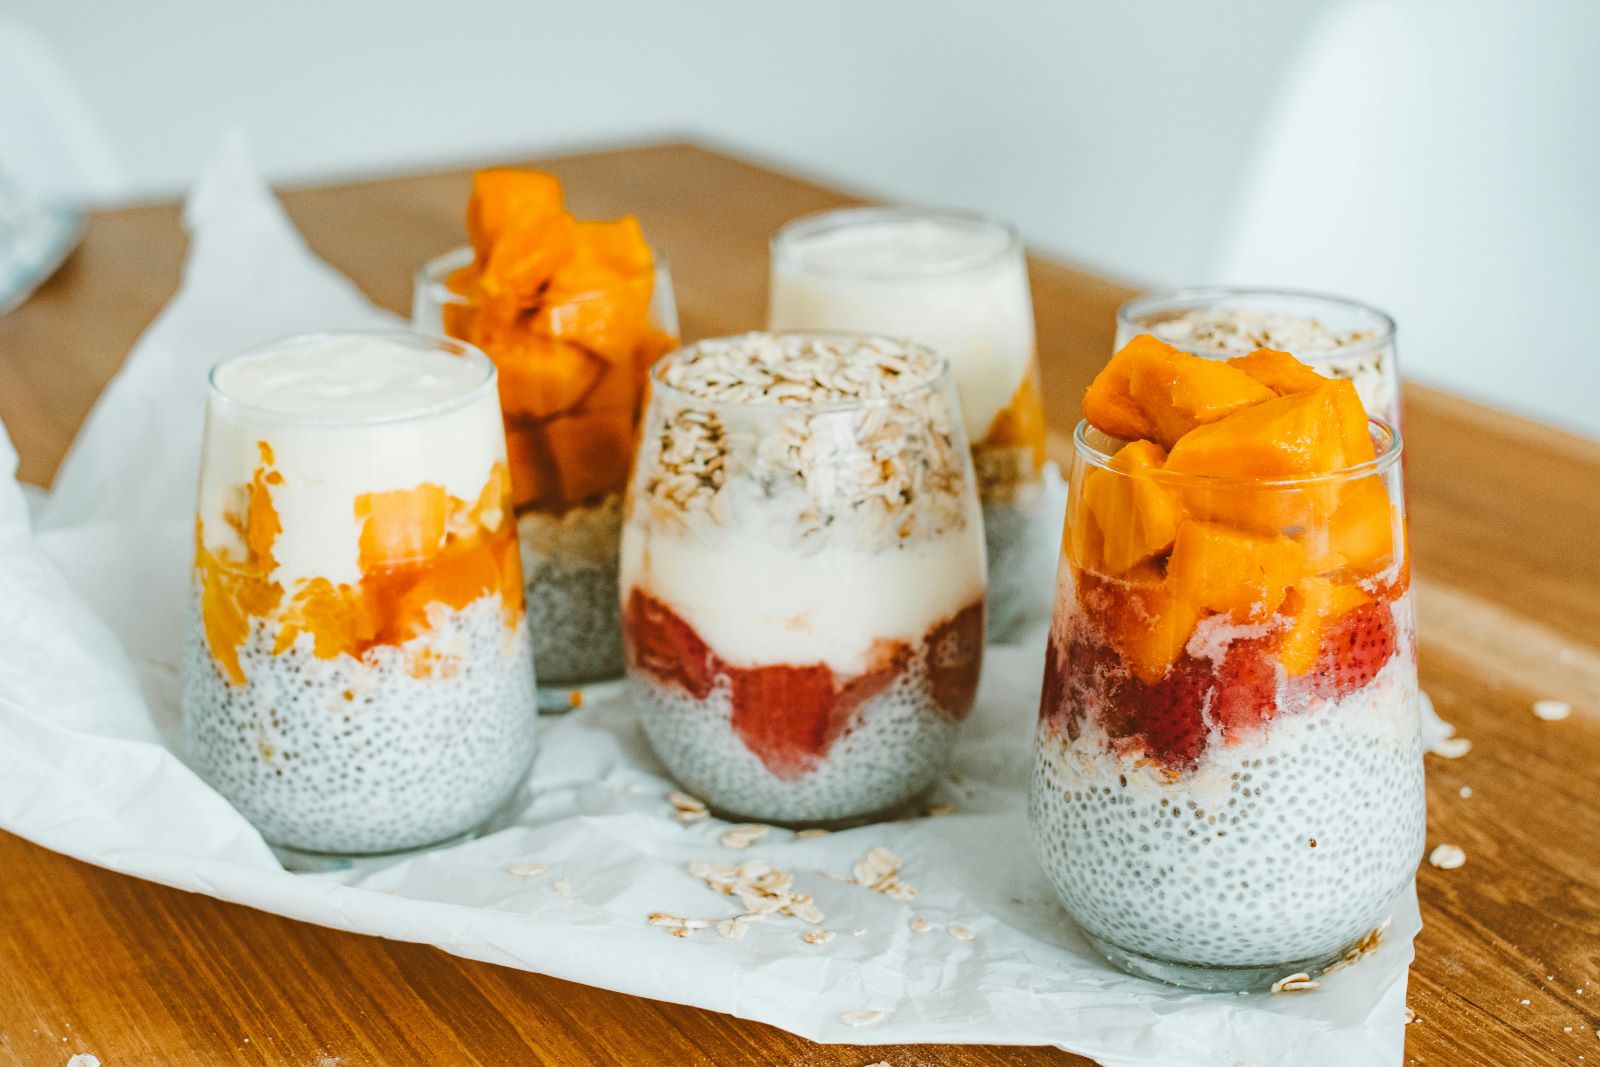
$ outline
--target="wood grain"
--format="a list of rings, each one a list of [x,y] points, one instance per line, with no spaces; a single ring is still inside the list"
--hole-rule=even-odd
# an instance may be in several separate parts
[[[1465,868],[1419,874],[1424,920],[1409,999],[1420,1020],[1408,1029],[1407,1062],[1421,1065],[1600,1063],[1600,821],[1595,798],[1600,741],[1600,445],[1422,387],[1408,386],[1405,415],[1413,538],[1419,582],[1424,689],[1475,746],[1463,760],[1429,759],[1430,844],[1452,841],[1468,852]],[[437,950],[312,927],[98,870],[0,833],[0,1063],[61,1065],[72,1052],[94,1052],[106,1066],[250,1064],[322,1065],[647,1063],[868,1065],[1084,1063],[1048,1049],[816,1046],[769,1027],[682,1006],[652,1003],[449,956]],[[176,207],[161,204],[94,216],[83,247],[33,301],[0,320],[0,414],[18,447],[22,478],[46,485],[89,407],[142,330],[176,288],[184,250]],[[687,337],[758,327],[764,318],[766,240],[781,221],[850,200],[836,192],[689,145],[666,145],[540,161],[561,176],[580,214],[636,213],[671,263]],[[284,203],[313,248],[384,306],[405,313],[415,266],[459,242],[468,175],[455,172],[289,192]],[[1054,451],[1061,456],[1083,387],[1110,351],[1114,309],[1129,290],[1080,270],[1034,258],[1031,266]],[[1539,722],[1529,708],[1540,696],[1570,699],[1578,710],[1564,723]]]

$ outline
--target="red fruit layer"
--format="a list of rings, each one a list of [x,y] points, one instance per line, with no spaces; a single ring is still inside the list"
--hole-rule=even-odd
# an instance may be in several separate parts
[[[1053,632],[1048,649],[1040,715],[1076,740],[1088,709],[1100,708],[1100,725],[1113,740],[1137,747],[1152,759],[1175,772],[1193,768],[1204,753],[1213,726],[1219,727],[1224,743],[1237,742],[1276,718],[1280,672],[1275,649],[1276,635],[1232,641],[1221,664],[1184,653],[1156,684],[1146,684],[1128,670],[1118,653],[1101,639],[1078,630],[1063,642]],[[1317,698],[1336,700],[1369,684],[1396,650],[1396,629],[1388,605],[1377,603],[1362,606],[1335,621],[1324,638],[1314,667],[1302,678],[1289,680],[1289,686],[1304,687]]]
[[[905,642],[879,641],[871,652],[867,671],[843,679],[825,664],[777,664],[751,668],[732,667],[715,655],[688,623],[661,602],[637,589],[630,593],[623,616],[623,641],[630,666],[701,701],[710,695],[719,678],[727,678],[732,706],[732,727],[739,738],[775,777],[788,781],[800,780],[848,729],[858,708],[889,688],[910,665],[915,651]],[[971,710],[981,665],[983,618],[981,600],[932,628],[923,640],[932,699],[945,714],[958,722]]]

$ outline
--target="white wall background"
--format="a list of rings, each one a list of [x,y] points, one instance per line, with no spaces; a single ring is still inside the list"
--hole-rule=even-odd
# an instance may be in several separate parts
[[[1600,355],[1587,353],[1600,294],[1600,4],[1592,0],[1214,0],[804,0],[612,0],[608,3],[390,0],[140,0],[11,0],[13,16],[52,49],[102,127],[121,170],[98,187],[116,200],[173,195],[187,183],[224,126],[241,122],[274,181],[318,181],[674,133],[705,136],[876,196],[970,205],[1016,220],[1033,246],[1141,283],[1175,284],[1223,278],[1330,287],[1396,311],[1407,373],[1600,435]]]

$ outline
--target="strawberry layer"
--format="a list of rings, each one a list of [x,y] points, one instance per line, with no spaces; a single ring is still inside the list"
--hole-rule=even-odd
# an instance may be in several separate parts
[[[1058,731],[1075,741],[1089,724],[1101,730],[1116,751],[1141,757],[1175,774],[1194,770],[1214,745],[1236,745],[1256,736],[1282,715],[1316,709],[1365,691],[1410,644],[1410,597],[1393,602],[1374,601],[1332,621],[1323,635],[1314,664],[1303,674],[1288,676],[1278,658],[1279,633],[1266,626],[1236,626],[1217,616],[1201,624],[1173,666],[1153,685],[1133,675],[1096,619],[1074,612],[1052,629],[1047,652],[1040,715]]]
[[[864,670],[842,675],[825,663],[773,663],[736,667],[719,655],[686,620],[664,602],[634,587],[624,603],[623,636],[629,667],[703,701],[720,685],[728,686],[732,707],[732,729],[775,777],[789,782],[803,777],[850,727],[858,711],[918,666],[925,670],[931,703],[952,720],[960,721],[969,712],[976,692],[982,652],[983,608],[981,598],[933,626],[915,641],[883,639],[874,642]]]

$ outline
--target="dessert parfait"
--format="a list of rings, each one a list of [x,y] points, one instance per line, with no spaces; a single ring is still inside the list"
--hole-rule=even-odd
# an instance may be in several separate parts
[[[537,712],[493,365],[469,346],[398,333],[322,335],[294,339],[223,362],[212,373],[196,519],[193,623],[183,666],[183,715],[190,762],[276,846],[289,852],[351,854],[390,852],[436,843],[479,827],[517,791],[533,758]]]
[[[1221,364],[1186,354],[1143,334],[1117,353],[1084,396],[1042,698],[1029,814],[1038,854],[1068,909],[1107,958],[1133,972],[1206,989],[1261,989],[1300,971],[1313,974],[1381,927],[1421,857],[1424,817],[1412,607],[1396,434],[1367,416],[1351,381],[1325,378],[1284,352],[1262,350]]]
[[[1324,376],[1352,380],[1367,411],[1397,428],[1400,423],[1400,381],[1396,362],[1394,321],[1383,312],[1347,299],[1297,291],[1219,287],[1203,287],[1148,294],[1125,303],[1119,311],[1116,343],[1119,348],[1143,332],[1185,351],[1220,361],[1244,355],[1261,348],[1289,352]]]
[[[879,338],[839,334],[751,334],[682,348],[656,365],[624,527],[621,586],[628,667],[641,723],[658,755],[685,789],[727,816],[789,824],[858,822],[895,809],[919,796],[940,775],[975,693],[983,648],[985,565],[970,459],[944,362],[927,348]]]
[[[793,221],[781,229],[772,243],[769,325],[775,329],[855,330],[910,337],[933,348],[951,363],[973,455],[986,534],[990,581],[990,628],[1003,633],[1046,577],[1032,572],[1028,561],[1050,559],[1056,530],[1043,519],[1040,499],[1046,442],[1026,261],[1016,230],[995,220],[956,211],[903,208],[864,208],[837,211]]]
[[[623,669],[616,590],[622,500],[649,363],[675,345],[676,320],[669,279],[631,215],[612,221],[577,220],[563,208],[561,186],[550,174],[493,168],[476,173],[466,216],[472,245],[429,263],[418,279],[414,318],[417,328],[466,340],[488,353],[497,366],[534,653],[544,710],[565,710],[580,701],[584,686],[620,677]]]

